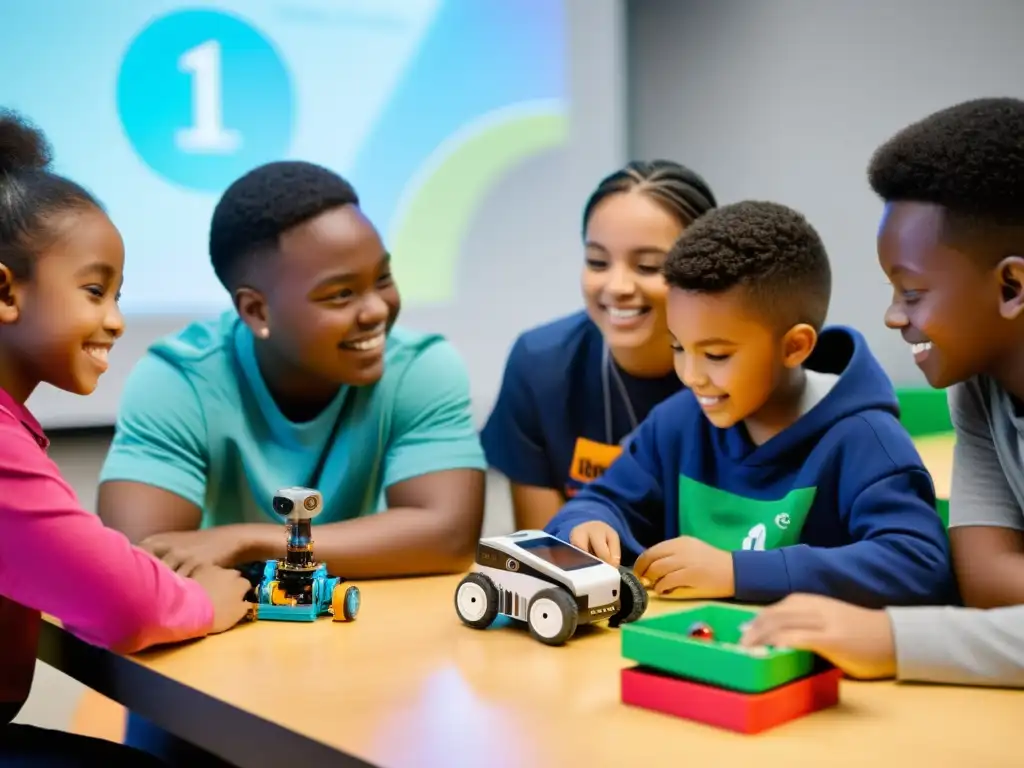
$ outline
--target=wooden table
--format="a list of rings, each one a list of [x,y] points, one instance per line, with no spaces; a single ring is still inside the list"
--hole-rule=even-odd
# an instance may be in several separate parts
[[[937,496],[942,499],[949,499],[951,482],[955,439],[952,433],[944,433],[915,439],[915,444],[926,467],[932,475]]]
[[[453,609],[456,576],[362,583],[364,606],[357,621],[348,625],[322,620],[314,625],[258,622],[191,644],[127,658],[89,647],[49,623],[44,630],[39,658],[173,732],[241,766],[301,767],[364,765],[444,768],[643,765],[770,766],[909,766],[912,760],[928,766],[1020,766],[1019,732],[1024,695],[1011,691],[843,681],[840,707],[798,720],[758,736],[742,736],[620,704],[617,671],[630,663],[621,658],[617,630],[587,627],[563,648],[544,647],[515,626],[476,631],[462,626]],[[650,613],[680,608],[679,602],[654,600]]]
[[[168,730],[242,766],[344,766],[349,765],[469,767],[669,765],[695,761],[711,766],[829,766],[908,766],[913,760],[934,767],[1020,766],[1017,735],[1024,695],[1014,691],[843,681],[840,707],[804,718],[758,736],[741,736],[620,704],[617,671],[628,664],[619,654],[619,633],[605,628],[584,628],[566,648],[547,648],[516,627],[497,627],[481,632],[462,627],[453,610],[456,576],[363,583],[364,608],[351,626],[323,620],[312,625],[265,622],[246,625],[203,641],[126,658],[85,645],[52,624],[45,624],[39,658]],[[953,440],[948,434],[915,441],[940,495],[948,498]],[[654,600],[650,614],[680,608],[679,602]]]

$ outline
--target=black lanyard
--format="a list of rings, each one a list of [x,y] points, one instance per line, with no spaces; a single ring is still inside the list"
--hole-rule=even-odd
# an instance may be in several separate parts
[[[605,343],[602,348],[602,381],[606,444],[613,445],[613,423],[609,377],[614,376],[618,391],[626,408],[631,425],[630,434],[637,429],[638,421],[629,394],[621,377],[610,356],[608,347]]]
[[[310,481],[307,487],[318,490],[321,488],[322,476],[326,463],[340,431],[341,425],[347,416],[353,397],[353,391],[351,387],[344,397],[330,431],[326,442],[321,450],[316,464],[310,477]]]

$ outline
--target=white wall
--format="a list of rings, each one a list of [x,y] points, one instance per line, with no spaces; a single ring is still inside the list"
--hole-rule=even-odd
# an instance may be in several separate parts
[[[830,252],[835,273],[831,321],[853,325],[864,333],[896,384],[925,385],[900,335],[885,329],[882,318],[890,293],[876,260],[874,237],[881,207],[866,182],[866,168],[873,150],[896,130],[934,110],[965,99],[992,95],[1024,96],[1023,2],[1016,0],[686,0],[632,0],[627,4],[630,150],[633,156],[663,155],[692,165],[705,174],[722,203],[748,198],[771,199],[800,209],[819,230]]]

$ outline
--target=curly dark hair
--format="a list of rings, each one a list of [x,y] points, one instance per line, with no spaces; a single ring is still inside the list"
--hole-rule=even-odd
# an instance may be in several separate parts
[[[818,233],[802,214],[784,205],[762,201],[742,201],[707,212],[683,233],[666,258],[663,273],[669,286],[688,291],[713,294],[724,293],[738,286],[746,290],[769,319],[783,327],[805,322],[819,331],[825,322],[831,295],[831,271],[826,249]]]
[[[276,249],[282,233],[332,208],[347,205],[359,205],[359,199],[351,184],[333,171],[316,164],[300,161],[278,161],[259,166],[232,183],[223,194],[213,213],[209,238],[209,251],[213,268],[220,282],[229,290],[233,288],[245,266],[255,255]]]
[[[63,213],[91,208],[103,210],[101,203],[85,188],[52,170],[53,150],[44,133],[21,113],[0,107],[0,263],[7,267],[16,279],[30,279],[40,251],[56,236],[55,217]]]
[[[963,102],[933,113],[899,131],[875,151],[869,164],[868,177],[872,189],[886,202],[917,202],[937,205],[944,209],[947,236],[990,234],[994,228],[1024,228],[1024,101],[1012,98],[981,98]]]

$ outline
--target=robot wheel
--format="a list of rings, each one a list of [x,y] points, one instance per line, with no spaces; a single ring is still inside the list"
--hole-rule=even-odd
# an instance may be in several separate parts
[[[334,588],[332,596],[332,604],[333,620],[349,622],[354,620],[358,614],[361,602],[361,595],[358,587],[351,585],[347,586],[339,584]]]

